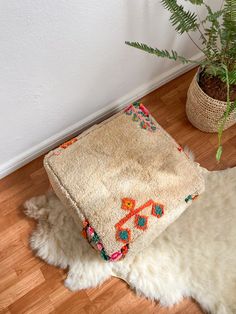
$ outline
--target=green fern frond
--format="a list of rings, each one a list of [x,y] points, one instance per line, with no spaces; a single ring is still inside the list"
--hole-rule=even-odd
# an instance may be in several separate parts
[[[231,71],[233,72],[229,72],[229,81],[230,85],[236,85],[236,71]]]
[[[210,76],[215,76],[219,77],[224,81],[226,81],[225,72],[223,68],[220,65],[210,64],[208,65],[207,65],[204,72]]]
[[[215,20],[217,20],[221,17],[224,12],[224,10],[218,10],[214,12],[212,11],[211,7],[206,4],[205,5],[205,6],[208,12],[207,20],[209,20],[211,22],[215,22]]]
[[[182,5],[178,5],[176,0],[160,0],[163,5],[171,14],[170,20],[172,25],[178,33],[183,34],[183,33],[196,30],[196,29],[198,25],[197,20],[197,15],[194,13],[189,12],[191,11],[185,11]]]
[[[221,65],[217,65],[211,64],[207,66],[206,65],[205,71],[208,75],[218,77],[220,78],[222,82],[226,83],[227,81],[226,75],[224,70]],[[236,83],[236,70],[231,70],[233,71],[228,71],[228,79],[229,85],[235,85]]]
[[[225,26],[226,25],[231,28],[230,29],[235,31],[236,15],[236,4],[235,0],[225,0],[225,3],[223,11],[224,11],[224,16],[223,20]]]
[[[204,4],[203,3],[203,0],[187,0],[193,4],[200,5]]]
[[[221,29],[219,19],[222,15],[223,14],[223,10],[221,10],[213,12],[211,8],[207,5],[205,4],[206,9],[208,14],[204,22],[208,22],[209,23],[209,27],[205,28],[205,35],[207,39],[205,50],[208,57],[213,57],[215,58],[220,52],[218,46],[218,44],[219,38],[221,42]]]
[[[193,61],[182,56],[178,55],[178,54],[176,51],[172,50],[170,52],[166,50],[160,50],[157,48],[153,48],[145,44],[136,42],[130,42],[126,41],[125,43],[130,46],[137,48],[144,51],[162,58],[166,58],[175,61],[179,61],[184,64],[188,63],[192,63],[199,64],[199,62]]]
[[[225,4],[223,10],[223,15],[222,36],[222,45],[224,50],[225,56],[226,57],[229,55],[233,57],[234,57],[234,63],[235,61],[235,56],[236,36],[236,1],[234,0],[225,0]]]
[[[232,70],[234,71],[229,71],[228,76],[229,84],[231,85],[235,85],[236,83],[236,70]],[[226,82],[226,81],[225,77],[224,77],[220,79],[224,82]]]

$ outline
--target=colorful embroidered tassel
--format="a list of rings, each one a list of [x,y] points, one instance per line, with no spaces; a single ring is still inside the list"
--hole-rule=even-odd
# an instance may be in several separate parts
[[[140,126],[142,129],[146,129],[150,131],[156,131],[157,127],[155,125],[152,121],[148,110],[144,105],[138,102],[135,102],[127,107],[124,111],[127,115],[132,115],[132,120],[136,122],[139,121],[140,121]]]
[[[85,237],[92,246],[97,248],[102,258],[107,261],[116,261],[120,259],[125,256],[128,253],[129,245],[127,242],[124,246],[123,245],[119,251],[115,252],[110,256],[107,254],[101,241],[98,235],[95,231],[89,224],[88,220],[85,220],[83,223],[83,228],[82,233],[83,237]],[[125,236],[125,235],[126,234],[122,235]]]

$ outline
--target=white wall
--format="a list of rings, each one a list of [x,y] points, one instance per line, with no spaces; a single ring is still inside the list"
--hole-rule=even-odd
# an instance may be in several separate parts
[[[130,40],[141,41],[155,45],[161,48],[173,48],[190,57],[196,55],[197,51],[186,37],[178,37],[169,24],[168,19],[168,14],[161,6],[158,0],[47,0],[1,0],[0,5],[0,149],[0,175],[3,176],[52,146],[55,142],[67,136],[100,114],[119,105],[123,105],[130,100],[136,98],[183,69],[174,63],[161,60],[125,45],[124,40]]]

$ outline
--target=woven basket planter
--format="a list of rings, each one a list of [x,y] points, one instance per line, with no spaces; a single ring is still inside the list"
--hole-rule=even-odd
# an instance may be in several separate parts
[[[194,126],[202,131],[211,133],[218,132],[219,121],[226,109],[226,102],[220,101],[210,97],[205,93],[203,91],[200,87],[198,83],[198,72],[193,79],[188,90],[186,108],[186,113],[189,120]],[[225,124],[224,130],[236,123],[236,115],[233,111],[229,116]]]

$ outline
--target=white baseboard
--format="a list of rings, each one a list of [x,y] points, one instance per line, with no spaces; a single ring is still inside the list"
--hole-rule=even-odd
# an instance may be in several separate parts
[[[163,73],[155,78],[155,79],[140,86],[136,89],[125,95],[121,98],[112,103],[98,111],[81,120],[60,132],[52,136],[22,153],[11,159],[7,162],[1,165],[0,166],[0,178],[2,178],[28,163],[34,159],[54,148],[71,137],[79,133],[86,128],[95,123],[102,120],[120,110],[130,103],[146,95],[152,91],[193,68],[195,66],[191,64],[183,65],[182,64],[174,67],[170,70]],[[202,59],[202,53],[199,53],[192,57],[192,60],[198,60]]]

